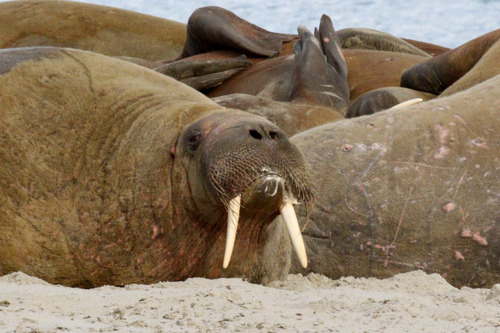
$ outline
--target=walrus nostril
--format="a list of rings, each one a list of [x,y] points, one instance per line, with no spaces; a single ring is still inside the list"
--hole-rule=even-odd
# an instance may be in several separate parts
[[[273,140],[278,140],[279,138],[279,133],[274,131],[270,131],[269,134],[270,138]]]
[[[261,140],[263,138],[262,134],[257,131],[258,130],[252,129],[250,131],[249,129],[249,134],[254,138],[258,140]]]

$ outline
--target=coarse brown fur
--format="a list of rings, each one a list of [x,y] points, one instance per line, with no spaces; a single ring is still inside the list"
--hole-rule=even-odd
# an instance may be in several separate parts
[[[346,28],[338,31],[341,47],[345,49],[360,49],[384,51],[409,54],[427,57],[431,56],[429,54],[417,47],[409,43],[403,39],[384,32],[366,28]]]

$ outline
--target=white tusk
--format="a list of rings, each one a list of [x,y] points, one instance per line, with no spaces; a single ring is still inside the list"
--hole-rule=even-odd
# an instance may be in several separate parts
[[[304,243],[296,215],[291,201],[285,198],[284,202],[280,209],[280,212],[282,216],[286,226],[293,246],[302,267],[307,268],[307,257]]]
[[[241,195],[238,196],[230,200],[229,204],[228,213],[228,217],[227,232],[225,252],[224,255],[223,268],[227,268],[229,264],[234,246],[239,218],[240,212],[241,199]]]
[[[421,98],[414,98],[416,99],[411,99],[398,104],[386,110],[396,110],[401,108],[419,103],[423,101],[423,99]]]

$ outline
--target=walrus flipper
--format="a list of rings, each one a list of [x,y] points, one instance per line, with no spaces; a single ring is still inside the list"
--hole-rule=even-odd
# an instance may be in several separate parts
[[[181,58],[185,58],[190,56],[215,50],[226,49],[236,49],[248,53],[267,57],[275,55],[281,51],[283,42],[292,40],[292,35],[273,33],[263,29],[244,20],[227,10],[216,6],[209,6],[196,9],[188,20],[187,29],[187,38]]]
[[[212,88],[220,84],[233,75],[252,64],[252,62],[247,59],[245,55],[233,59],[209,60],[183,60],[163,65],[154,69],[156,71],[174,78],[190,86],[195,89],[200,91]]]
[[[299,26],[298,29],[300,40],[294,45],[295,61],[295,67],[293,77],[293,86],[290,95],[290,100],[298,102],[303,101],[314,101],[320,104],[334,108],[342,113],[347,107],[349,100],[349,87],[347,79],[347,66],[340,50],[335,50],[338,45],[335,38],[335,32],[331,23],[324,22],[320,27],[318,35],[323,37],[324,41],[321,44],[305,26]],[[336,68],[340,68],[338,72]]]
[[[331,65],[335,70],[339,76],[347,78],[348,72],[347,65],[340,46],[340,40],[334,28],[331,20],[328,16],[323,14],[320,21],[320,25],[318,33],[319,37],[317,37],[321,44],[323,52],[327,58],[327,63]]]

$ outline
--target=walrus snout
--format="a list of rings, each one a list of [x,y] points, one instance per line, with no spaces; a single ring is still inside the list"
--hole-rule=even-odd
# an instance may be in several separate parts
[[[207,138],[202,157],[203,170],[207,172],[207,178],[222,202],[226,204],[237,195],[252,197],[257,192],[261,192],[264,182],[280,183],[283,188],[281,193],[290,193],[300,202],[309,202],[312,198],[305,164],[302,156],[298,149],[290,142],[286,134],[275,125],[260,117],[252,116],[239,119],[226,119],[220,124],[215,127]],[[278,188],[271,190],[272,184],[268,184],[265,193],[277,192]]]
[[[283,131],[280,130],[274,126],[269,126],[268,124],[264,124],[266,125],[254,126],[249,129],[249,135],[253,138],[257,140],[274,140],[276,141],[285,138],[286,140],[286,135],[284,135]]]
[[[203,178],[207,180],[207,185],[227,209],[227,233],[223,267],[228,267],[235,242],[240,214],[240,209],[250,209],[257,212],[258,216],[268,216],[278,213],[282,215],[294,248],[303,266],[307,267],[307,258],[297,218],[292,205],[300,203],[309,203],[312,198],[306,167],[301,153],[289,140],[283,131],[265,119],[257,116],[240,114],[227,117],[215,116],[201,127],[205,128],[203,142],[200,147],[201,151],[201,172],[205,173]]]

